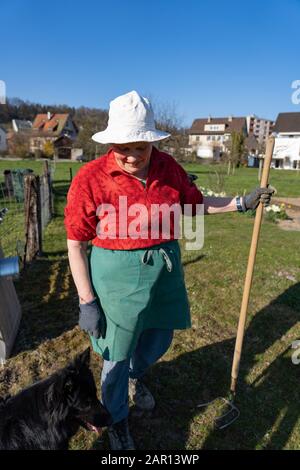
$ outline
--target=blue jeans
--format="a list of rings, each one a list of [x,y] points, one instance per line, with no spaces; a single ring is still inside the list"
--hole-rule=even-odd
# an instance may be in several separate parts
[[[149,366],[153,364],[168,350],[173,338],[173,330],[163,329],[148,329],[141,333],[137,345],[132,357],[122,361],[110,361],[104,360],[101,378],[102,402],[111,415],[114,423],[118,422],[127,417],[129,413],[128,394],[128,386],[129,378],[141,378],[145,373]]]

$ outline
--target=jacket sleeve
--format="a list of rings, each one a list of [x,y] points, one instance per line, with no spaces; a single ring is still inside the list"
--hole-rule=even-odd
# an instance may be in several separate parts
[[[201,192],[197,186],[192,182],[191,183],[187,174],[183,168],[178,164],[177,167],[177,176],[179,181],[180,195],[180,200],[182,208],[186,203],[187,204],[192,206],[192,213],[189,215],[196,215],[196,204],[203,204],[203,196]]]
[[[64,223],[68,239],[80,241],[89,241],[96,237],[96,229],[97,223],[96,210],[96,206],[93,200],[90,188],[82,186],[79,174],[77,174],[74,178],[69,189],[67,196],[67,204],[64,210]]]

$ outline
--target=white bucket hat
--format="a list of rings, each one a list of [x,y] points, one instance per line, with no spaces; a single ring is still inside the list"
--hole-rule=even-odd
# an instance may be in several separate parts
[[[135,90],[114,99],[110,104],[108,125],[106,129],[93,135],[92,139],[97,142],[105,144],[108,143],[122,143],[139,142],[143,141],[148,142],[153,142],[169,138],[170,134],[159,130],[155,128],[154,114],[150,103],[148,99],[139,95]]]

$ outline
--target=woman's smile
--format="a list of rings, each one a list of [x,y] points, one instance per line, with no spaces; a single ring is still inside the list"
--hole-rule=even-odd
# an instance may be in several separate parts
[[[151,143],[145,142],[134,142],[136,143],[122,144],[114,144],[113,149],[115,156],[117,162],[120,168],[135,176],[144,177],[147,173],[148,167],[150,160],[152,149]]]

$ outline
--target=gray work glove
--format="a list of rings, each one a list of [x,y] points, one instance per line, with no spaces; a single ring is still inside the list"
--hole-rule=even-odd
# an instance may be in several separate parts
[[[105,336],[106,324],[105,314],[104,313],[100,303],[95,298],[94,300],[85,304],[79,303],[79,325],[81,329],[87,332],[95,338],[97,339]]]
[[[198,177],[198,176],[194,174],[188,173],[187,174],[188,178],[190,183],[192,183],[199,178]]]
[[[243,204],[245,208],[246,212],[248,210],[255,210],[261,201],[265,206],[268,206],[270,202],[271,198],[275,191],[275,188],[272,187],[268,185],[266,188],[262,188],[258,187],[253,191],[249,194],[244,196],[243,199]]]

